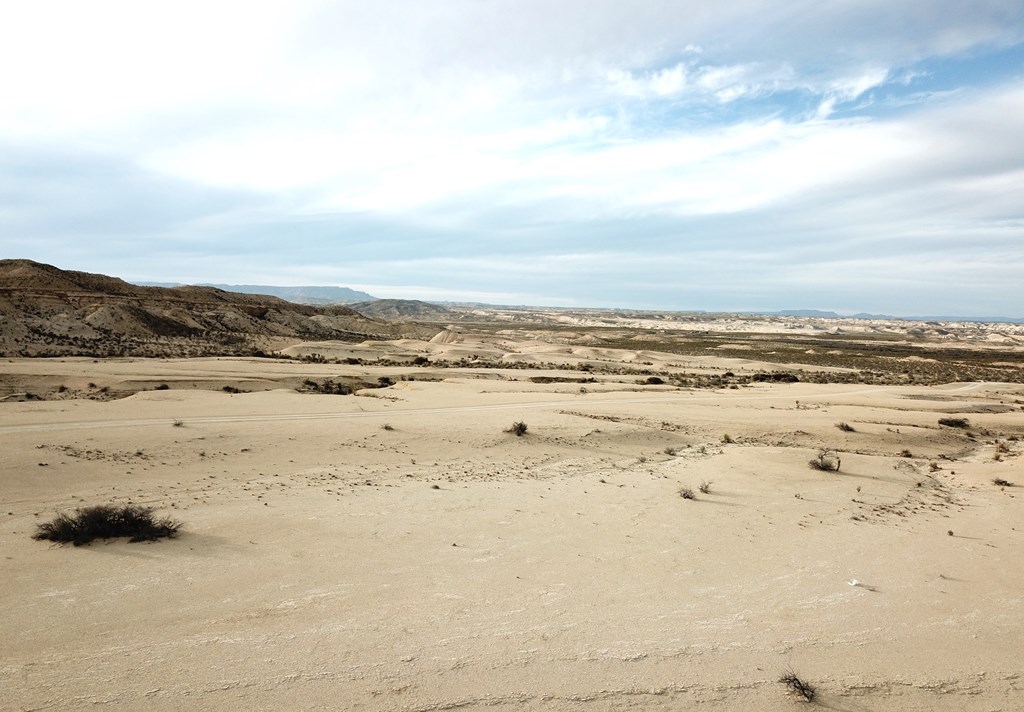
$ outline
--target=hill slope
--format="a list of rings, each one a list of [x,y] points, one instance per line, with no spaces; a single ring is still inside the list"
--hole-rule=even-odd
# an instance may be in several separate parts
[[[459,317],[456,313],[444,307],[417,300],[393,299],[378,299],[378,300],[349,304],[350,308],[367,317],[385,319],[391,321],[450,321]]]
[[[432,336],[435,330],[415,325],[396,325],[368,318],[343,306],[318,307],[291,303],[273,296],[241,294],[210,287],[187,286],[171,288],[137,286],[109,276],[65,270],[28,260],[0,260],[0,355],[181,355],[250,353],[286,340],[356,340]]]
[[[374,295],[345,287],[327,286],[294,286],[256,285],[244,284],[240,285],[203,283],[199,286],[213,287],[224,291],[247,294],[275,296],[298,304],[319,305],[348,304],[375,300]],[[144,282],[138,284],[145,286],[178,287],[185,286],[178,283],[166,283]]]

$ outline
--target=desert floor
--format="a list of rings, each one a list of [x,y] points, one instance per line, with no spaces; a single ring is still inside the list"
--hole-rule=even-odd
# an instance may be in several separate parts
[[[169,385],[111,401],[78,398],[0,403],[0,552],[4,564],[0,584],[0,698],[5,709],[285,710],[290,709],[409,710],[480,709],[641,710],[781,710],[806,705],[777,680],[789,670],[818,687],[814,705],[831,710],[1024,710],[1024,440],[1024,386],[961,382],[935,387],[785,384],[697,391],[600,378],[591,384],[529,382],[538,371],[454,370],[348,396],[297,393],[292,384],[308,377],[399,374],[395,370],[248,359],[146,360],[41,359],[0,362],[0,374],[12,388],[120,391]],[[80,549],[32,540],[37,523],[84,505],[127,502],[150,505],[184,523],[179,538],[152,543],[98,542]],[[816,472],[807,462],[825,447],[842,459],[840,472]],[[970,420],[968,429],[942,427],[937,420],[952,413]],[[524,437],[505,432],[515,420],[529,424]],[[223,384],[253,392],[222,393]]]

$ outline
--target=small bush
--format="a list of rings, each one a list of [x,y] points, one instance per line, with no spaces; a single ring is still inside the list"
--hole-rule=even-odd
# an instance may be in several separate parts
[[[702,481],[699,487],[699,491],[704,494],[709,494],[712,482],[708,481]]]
[[[679,450],[675,447],[670,447],[665,448],[663,452],[667,455],[672,456],[676,456]]]
[[[1013,483],[1002,478],[996,478],[991,481],[996,485],[1002,487],[1013,487],[1014,485]]]
[[[724,444],[732,444],[735,442],[731,435],[727,433],[722,435],[721,442]]]
[[[72,543],[77,547],[95,540],[128,537],[130,542],[152,541],[157,539],[175,537],[182,524],[170,519],[155,519],[152,508],[133,505],[118,506],[100,505],[77,510],[74,516],[62,513],[49,522],[39,524],[32,539],[53,541],[60,543]]]
[[[845,422],[836,423],[836,427],[842,431],[847,432],[856,432],[854,427]]]
[[[154,390],[169,390],[169,385],[165,383],[164,383],[154,387]]]
[[[913,453],[908,449],[903,449],[899,454],[900,457],[907,458],[911,458],[913,457]]]
[[[184,421],[180,419],[176,419],[172,421],[172,425],[175,427],[183,427],[184,425]]]
[[[388,431],[393,431],[394,427],[390,424],[386,423],[381,426],[383,430]]]
[[[945,418],[940,418],[938,421],[939,425],[956,428],[965,428],[969,427],[969,421],[965,418],[954,418],[949,417]]]
[[[826,450],[821,450],[817,456],[809,461],[809,466],[813,469],[824,471],[839,471],[841,461]]]
[[[518,438],[526,434],[528,427],[526,423],[522,421],[515,421],[512,425],[507,432],[514,433]]]
[[[684,486],[679,491],[680,496],[685,499],[692,500],[696,500],[695,494],[692,488]]]
[[[802,680],[793,672],[789,671],[778,680],[788,687],[790,691],[802,697],[805,701],[810,702],[816,697],[816,688],[811,684]]]

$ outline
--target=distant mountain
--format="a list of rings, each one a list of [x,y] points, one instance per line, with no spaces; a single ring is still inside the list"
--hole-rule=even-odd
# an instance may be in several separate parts
[[[292,303],[274,296],[242,294],[204,286],[159,287],[135,285],[103,275],[65,270],[28,260],[0,260],[0,356],[70,355],[186,356],[208,354],[249,354],[282,341],[309,340],[359,341],[368,339],[431,338],[437,329],[411,324],[394,324],[364,316],[344,306],[315,306]]]
[[[417,300],[389,299],[379,299],[377,300],[350,304],[349,308],[365,316],[393,321],[450,321],[455,319],[459,316],[445,307]]]
[[[345,287],[325,286],[297,286],[293,287],[266,285],[239,285],[203,283],[197,286],[213,287],[229,292],[275,296],[294,303],[316,305],[347,304],[374,300],[377,298],[367,293]],[[185,286],[179,283],[141,282],[140,286],[176,287]]]

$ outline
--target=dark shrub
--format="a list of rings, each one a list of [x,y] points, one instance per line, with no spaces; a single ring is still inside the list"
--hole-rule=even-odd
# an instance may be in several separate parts
[[[938,421],[939,424],[944,426],[956,428],[965,428],[969,427],[969,421],[965,418],[957,418],[947,417],[945,418],[940,418]]]
[[[528,427],[526,423],[522,421],[518,421],[513,423],[508,432],[512,433],[520,437],[526,434]]]
[[[62,513],[49,522],[39,524],[33,538],[37,540],[46,540],[62,543],[72,543],[77,547],[95,540],[128,537],[130,542],[148,541],[176,536],[181,524],[170,519],[155,519],[152,508],[133,505],[114,506],[100,505],[77,510],[74,516]]]

